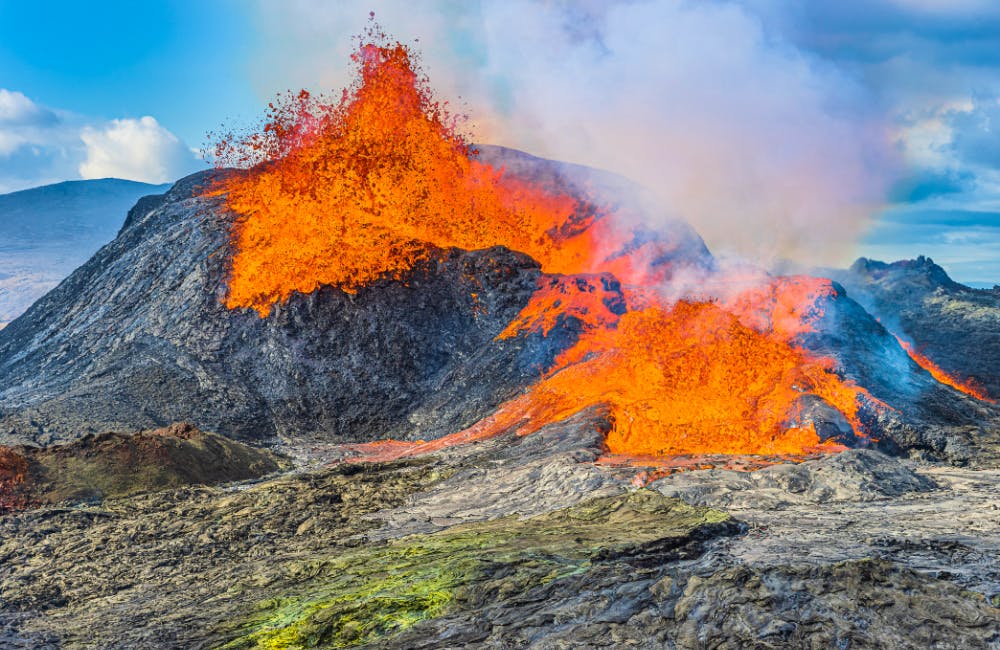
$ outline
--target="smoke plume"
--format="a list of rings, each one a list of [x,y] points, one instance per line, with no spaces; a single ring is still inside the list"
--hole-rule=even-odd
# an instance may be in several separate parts
[[[405,43],[417,40],[433,87],[472,116],[473,138],[549,157],[611,170],[644,184],[658,200],[657,213],[690,221],[717,254],[742,256],[766,265],[782,257],[809,264],[842,263],[870,215],[882,202],[895,165],[882,118],[862,86],[842,70],[775,37],[753,13],[735,3],[665,0],[615,3],[543,2],[524,0],[483,1],[478,3],[412,2],[321,3],[302,1],[258,6],[265,47],[254,67],[263,97],[288,88],[342,88],[353,35],[361,32],[371,8],[384,27]]]

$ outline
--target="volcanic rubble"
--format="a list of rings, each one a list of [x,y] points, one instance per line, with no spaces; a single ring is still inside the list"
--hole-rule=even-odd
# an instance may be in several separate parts
[[[401,280],[381,280],[350,294],[327,286],[276,305],[268,317],[224,306],[231,215],[197,189],[206,177],[192,176],[133,207],[118,237],[0,334],[0,505],[0,646],[13,648],[490,647],[829,647],[1000,648],[1000,413],[996,406],[940,384],[901,348],[892,329],[897,323],[948,370],[975,379],[996,396],[998,304],[988,296],[924,274],[929,261],[885,267],[862,261],[843,275],[803,347],[836,360],[838,371],[888,407],[866,413],[869,438],[839,437],[857,449],[795,457],[694,457],[682,468],[659,459],[609,457],[603,439],[613,423],[598,404],[525,436],[514,431],[410,454],[420,443],[473,426],[530,385],[581,335],[582,322],[570,314],[549,331],[497,338],[528,303],[543,275],[535,260],[503,248],[439,251]],[[708,267],[712,261],[695,233],[684,250]],[[842,425],[819,403],[813,421],[818,430]],[[526,166],[550,165],[515,152],[491,151]],[[975,319],[975,338],[959,339],[960,319]]]

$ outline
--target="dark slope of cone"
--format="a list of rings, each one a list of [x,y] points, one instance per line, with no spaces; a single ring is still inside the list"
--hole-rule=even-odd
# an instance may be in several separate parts
[[[878,448],[891,453],[916,450],[932,458],[962,464],[971,463],[991,466],[1000,461],[1000,414],[995,405],[969,396],[941,383],[916,363],[900,345],[895,336],[852,297],[856,294],[839,286],[838,294],[827,303],[822,318],[814,324],[814,331],[799,337],[799,343],[810,350],[837,360],[840,373],[864,387],[871,396],[884,404],[883,408],[866,409],[862,417]]]
[[[378,282],[351,295],[329,287],[293,297],[264,320],[251,310],[228,310],[224,305],[231,215],[220,209],[218,200],[198,196],[205,174],[182,179],[165,196],[145,198],[133,209],[117,239],[0,333],[0,443],[51,442],[109,430],[135,430],[188,420],[203,429],[242,439],[321,436],[328,440],[357,441],[386,437],[431,438],[469,426],[535,379],[556,353],[571,343],[578,329],[571,318],[558,333],[494,341],[532,296],[540,273],[537,263],[522,254],[501,248],[470,252],[445,250],[401,280]],[[562,182],[558,164],[506,151],[548,182]],[[678,257],[711,260],[699,237],[686,226],[676,226],[686,240],[697,244],[678,248]]]
[[[916,348],[945,371],[960,378],[970,379],[994,399],[1000,398],[1000,291],[971,288],[953,281],[942,268],[927,257],[888,263],[861,258],[846,271],[834,272],[855,299],[902,337],[912,340]]]

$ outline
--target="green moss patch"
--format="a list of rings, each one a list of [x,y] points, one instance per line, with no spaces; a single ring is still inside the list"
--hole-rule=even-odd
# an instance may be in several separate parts
[[[250,614],[233,628],[235,639],[223,647],[283,649],[357,646],[399,633],[424,620],[484,602],[500,600],[588,570],[593,564],[610,559],[627,559],[651,551],[661,552],[687,544],[709,530],[735,527],[728,515],[715,510],[692,507],[649,490],[596,500],[525,520],[513,517],[456,526],[435,534],[410,536],[390,543],[360,548],[337,557],[293,566],[290,579],[299,586],[292,594],[258,603]]]

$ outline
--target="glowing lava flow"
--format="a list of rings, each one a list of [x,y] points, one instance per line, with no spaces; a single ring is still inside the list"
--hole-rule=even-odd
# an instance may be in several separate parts
[[[233,250],[227,307],[252,308],[265,318],[276,303],[327,284],[352,292],[383,278],[399,278],[436,250],[452,247],[472,250],[501,245],[533,256],[546,274],[530,303],[498,338],[504,339],[530,331],[548,332],[571,317],[580,322],[580,336],[535,386],[468,430],[426,444],[386,443],[383,454],[394,455],[487,437],[513,428],[525,435],[592,405],[605,405],[613,422],[606,444],[612,452],[656,455],[695,453],[756,454],[805,453],[823,444],[813,425],[800,419],[804,395],[818,397],[839,410],[861,436],[858,408],[865,391],[836,377],[831,362],[794,347],[793,339],[811,328],[819,298],[830,296],[829,282],[782,278],[722,302],[684,300],[668,305],[652,289],[669,274],[670,243],[651,241],[613,225],[606,214],[586,199],[508,175],[478,160],[457,131],[457,121],[431,96],[426,80],[416,72],[409,50],[373,27],[353,58],[359,79],[336,103],[302,92],[271,105],[262,132],[222,138],[215,151],[221,165],[250,167],[246,173],[225,175],[212,190],[237,216],[232,233]]]
[[[931,360],[917,350],[913,344],[897,335],[894,335],[897,340],[914,362],[931,374],[934,379],[941,383],[982,401],[996,403],[985,392],[971,381],[963,381],[946,372]]]
[[[755,299],[753,317],[767,322],[770,329],[761,332],[742,323],[739,316],[714,303],[680,301],[668,307],[646,297],[631,300],[630,310],[616,317],[603,293],[584,284],[555,283],[540,290],[512,326],[500,336],[511,337],[519,326],[547,332],[561,315],[578,318],[585,328],[577,344],[560,354],[549,374],[522,396],[504,405],[494,417],[478,426],[497,432],[515,427],[524,435],[598,403],[609,407],[613,425],[605,440],[612,453],[665,455],[717,453],[781,454],[810,452],[822,443],[812,423],[798,423],[803,395],[815,395],[838,409],[859,435],[864,436],[857,410],[866,392],[834,375],[831,360],[815,357],[790,345],[788,341],[805,327],[803,314],[794,316],[778,307],[789,305],[784,287],[812,289],[796,297],[814,297],[795,310],[817,314],[816,299],[824,294],[821,283],[783,279],[775,283],[773,305]],[[579,289],[575,296],[566,296],[568,285]],[[741,296],[733,302],[739,304],[753,297]]]

